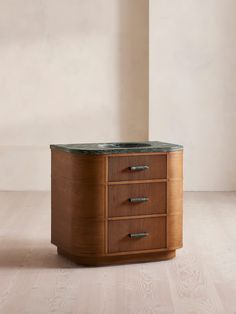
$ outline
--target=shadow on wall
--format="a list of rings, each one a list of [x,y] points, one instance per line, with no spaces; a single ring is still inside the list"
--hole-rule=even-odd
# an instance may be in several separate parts
[[[125,141],[140,140],[148,140],[148,102],[149,86],[148,81],[149,73],[148,69],[149,63],[148,56],[149,34],[149,5],[147,0],[121,0],[119,5],[120,13],[120,23],[119,27],[120,31],[119,44],[119,67],[118,71],[119,79],[118,92],[120,109],[119,107],[120,119],[120,138]]]

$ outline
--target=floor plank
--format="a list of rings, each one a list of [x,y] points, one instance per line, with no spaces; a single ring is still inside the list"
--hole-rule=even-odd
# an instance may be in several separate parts
[[[56,248],[50,244],[50,194],[46,192],[0,192],[0,314],[44,314],[48,313],[101,314],[200,314],[210,313],[236,314],[236,192],[185,193],[184,216],[184,249],[178,250],[176,259],[168,261],[118,266],[100,267],[80,267],[56,254]]]

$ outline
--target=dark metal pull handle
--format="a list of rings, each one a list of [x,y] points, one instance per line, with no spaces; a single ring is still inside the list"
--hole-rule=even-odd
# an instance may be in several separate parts
[[[146,202],[150,199],[147,197],[138,197],[136,198],[129,198],[129,202],[136,203]]]
[[[134,171],[141,171],[149,169],[149,166],[145,165],[141,166],[142,165],[138,166],[131,166],[130,165],[129,170]]]
[[[149,233],[145,232],[140,232],[142,233],[131,233],[127,235],[131,238],[141,238],[149,236]]]

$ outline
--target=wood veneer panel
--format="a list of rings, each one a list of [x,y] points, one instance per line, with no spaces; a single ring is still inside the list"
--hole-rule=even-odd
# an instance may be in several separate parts
[[[61,177],[73,180],[79,181],[84,184],[87,183],[104,183],[105,179],[105,169],[104,164],[105,160],[105,156],[89,155],[83,155],[75,153],[69,153],[58,150],[52,150],[51,159],[51,172],[53,177]]]
[[[109,157],[108,164],[108,177],[109,181],[122,181],[137,180],[160,179],[165,179],[167,175],[167,159],[166,155],[150,155],[146,155],[136,156],[124,156],[120,157],[120,156]],[[149,169],[141,171],[132,171],[128,168],[132,166],[149,166]]]
[[[162,248],[166,247],[166,221],[165,217],[156,217],[154,218],[132,219],[128,220],[116,221],[109,221],[108,226],[109,241],[108,245],[109,253],[119,252],[134,251],[149,249],[155,249]],[[139,238],[137,239],[128,237],[130,233],[139,233],[142,232],[146,232],[150,235],[144,238]]]
[[[167,167],[168,171],[168,179],[183,179],[183,151],[178,151],[176,152],[169,152],[168,155],[168,163]]]
[[[100,157],[96,158],[89,156],[82,156],[78,154],[74,154],[58,151],[53,151],[52,157],[51,204],[52,209],[51,214],[51,241],[59,247],[69,250],[71,254],[103,254],[105,250],[104,236],[105,214],[104,210],[105,196],[105,159]]]
[[[167,166],[168,172],[167,202],[168,206],[167,211],[168,216],[167,217],[167,248],[177,248],[182,247],[183,243],[183,182],[183,151],[178,152],[168,153],[168,162]]]
[[[172,215],[168,216],[167,221],[167,228],[168,232],[167,243],[167,248],[171,249],[175,249],[179,248],[183,246],[183,218],[182,214],[178,214],[176,215]]]
[[[168,213],[169,215],[178,213],[182,213],[183,209],[183,181],[181,180],[171,180],[169,181],[168,182],[168,193],[167,191]]]
[[[145,215],[164,213],[166,212],[167,182],[161,182],[159,183],[153,183],[131,184],[113,185],[109,186],[108,193],[108,209],[109,217],[126,216]],[[147,197],[149,201],[138,203],[133,203],[128,200],[131,198],[136,198],[138,197]]]
[[[52,203],[53,207],[66,212],[66,215],[70,215],[71,219],[76,220],[85,218],[100,219],[105,219],[105,211],[101,209],[103,209],[105,200],[104,189],[105,188],[104,184],[81,183],[78,181],[70,180],[63,178],[52,178]]]
[[[93,220],[91,219],[88,221],[81,220],[76,222],[72,222],[68,217],[65,217],[64,221],[59,220],[56,218],[54,218],[54,226],[52,230],[52,235],[51,242],[59,247],[69,251],[71,254],[78,255],[99,255],[104,254],[104,223],[101,221]]]

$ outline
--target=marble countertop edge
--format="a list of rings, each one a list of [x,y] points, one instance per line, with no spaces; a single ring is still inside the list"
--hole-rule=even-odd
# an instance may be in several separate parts
[[[183,150],[183,146],[181,145],[163,142],[157,141],[139,141],[140,146],[136,147],[115,147],[115,145],[123,144],[121,145],[128,144],[132,144],[133,142],[121,142],[99,143],[93,143],[71,144],[51,144],[50,146],[51,150],[61,150],[69,153],[90,154],[94,155],[113,154],[139,153],[163,152],[171,152],[176,151]],[[110,147],[113,145],[114,147]],[[141,146],[146,145],[148,146]]]

